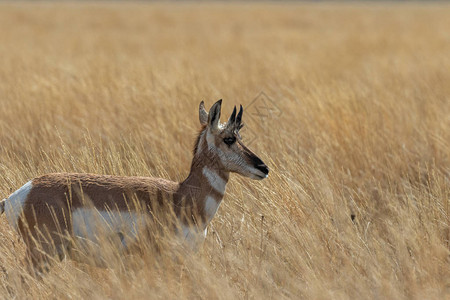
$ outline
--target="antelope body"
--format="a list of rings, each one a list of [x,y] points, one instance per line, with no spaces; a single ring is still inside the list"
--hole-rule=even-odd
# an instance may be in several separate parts
[[[0,212],[4,212],[9,223],[23,236],[29,256],[34,265],[40,264],[42,257],[42,251],[38,251],[35,246],[36,241],[40,242],[45,252],[52,255],[68,247],[66,240],[61,237],[61,231],[74,237],[95,241],[100,233],[99,223],[93,221],[99,216],[106,230],[129,238],[121,240],[123,247],[128,248],[137,234],[136,228],[142,220],[142,211],[137,211],[135,202],[144,207],[144,213],[153,214],[155,205],[160,207],[169,206],[173,208],[173,212],[180,225],[176,233],[188,242],[198,233],[206,234],[206,228],[218,209],[224,195],[230,171],[255,179],[265,179],[268,175],[269,169],[259,158],[243,145],[239,133],[243,112],[242,105],[237,117],[235,108],[227,123],[220,125],[221,99],[213,105],[208,114],[202,101],[199,108],[199,117],[202,127],[196,141],[190,173],[183,182],[175,182],[159,178],[143,177],[127,177],[78,173],[59,173],[43,175],[28,182],[0,203]],[[196,216],[193,227],[191,216]]]

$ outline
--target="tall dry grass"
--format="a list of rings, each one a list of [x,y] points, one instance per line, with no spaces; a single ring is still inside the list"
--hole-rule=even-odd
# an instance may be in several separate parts
[[[443,4],[220,4],[46,3],[0,4],[0,192],[4,197],[38,174],[67,171],[127,175],[159,176],[181,181],[188,173],[198,120],[197,105],[203,99],[210,105],[219,98],[224,98],[223,115],[228,115],[235,104],[249,105],[261,90],[275,102],[268,114],[261,114],[262,105],[251,105],[243,115],[247,128],[243,138],[255,137],[250,146],[271,168],[269,179],[258,182],[232,175],[225,197],[201,250],[176,261],[170,255],[122,257],[112,250],[110,268],[101,268],[67,260],[58,262],[41,281],[26,275],[23,243],[2,216],[0,220],[0,264],[8,274],[1,273],[0,298],[81,298],[104,299],[185,298],[224,299],[234,298],[375,299],[442,299],[450,297],[450,208],[450,6]]]

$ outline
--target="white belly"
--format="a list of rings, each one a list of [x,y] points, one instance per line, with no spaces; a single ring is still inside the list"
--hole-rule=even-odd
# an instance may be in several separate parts
[[[120,238],[123,246],[125,248],[135,241],[138,233],[145,225],[145,216],[137,213],[123,211],[125,212],[97,210],[92,208],[78,208],[72,214],[72,224],[73,234],[78,242],[86,240],[96,243],[100,242],[103,237],[110,237],[115,235]]]
[[[99,244],[104,237],[119,237],[121,241],[124,250],[136,241],[139,232],[148,224],[145,215],[132,212],[115,212],[85,208],[80,208],[73,211],[72,216],[73,235],[80,246],[87,246],[92,243]],[[183,243],[193,250],[197,250],[198,246],[204,241],[207,233],[207,229],[202,230],[193,226],[182,226],[178,236],[182,239]]]

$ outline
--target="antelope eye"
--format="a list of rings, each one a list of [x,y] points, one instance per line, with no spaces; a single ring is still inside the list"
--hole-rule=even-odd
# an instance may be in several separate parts
[[[236,140],[236,138],[234,137],[227,137],[223,139],[224,143],[228,145],[229,146],[231,146]]]

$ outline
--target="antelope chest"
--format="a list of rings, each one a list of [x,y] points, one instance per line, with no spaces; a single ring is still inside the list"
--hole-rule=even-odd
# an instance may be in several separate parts
[[[205,202],[205,209],[204,209],[207,222],[209,223],[212,219],[216,213],[220,205],[221,200],[217,200],[212,196],[207,196]]]
[[[182,226],[179,236],[187,246],[194,250],[198,248],[196,247],[201,244],[205,239],[207,234],[207,227],[203,230],[194,226]]]

